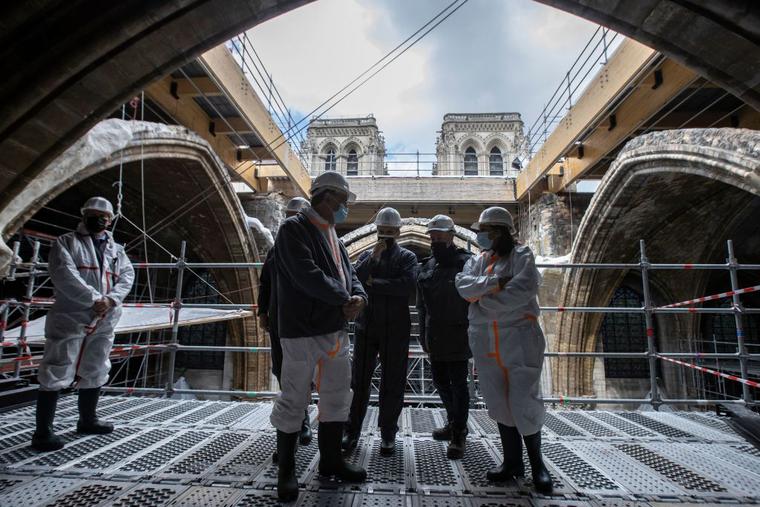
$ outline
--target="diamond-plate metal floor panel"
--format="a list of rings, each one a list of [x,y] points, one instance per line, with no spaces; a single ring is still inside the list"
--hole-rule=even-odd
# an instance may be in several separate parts
[[[446,443],[432,440],[429,432],[446,421],[441,409],[404,409],[394,455],[381,457],[376,407],[370,407],[358,447],[345,458],[369,471],[365,484],[348,484],[318,474],[318,435],[309,446],[298,447],[297,474],[301,491],[295,507],[492,507],[555,506],[632,507],[675,504],[684,505],[760,504],[760,452],[730,428],[725,419],[706,413],[549,410],[544,431],[544,459],[556,485],[553,497],[538,496],[532,489],[529,463],[525,451],[526,478],[502,484],[489,484],[484,474],[503,460],[498,429],[485,410],[472,410],[465,459],[453,461],[446,458]],[[277,438],[268,421],[272,404],[142,398],[104,397],[99,415],[116,423],[116,431],[108,435],[82,435],[75,433],[76,396],[63,398],[55,428],[67,443],[65,449],[40,455],[29,446],[34,426],[33,406],[0,413],[0,507],[68,506],[276,506],[277,465],[271,461]],[[310,412],[316,426],[316,409]]]

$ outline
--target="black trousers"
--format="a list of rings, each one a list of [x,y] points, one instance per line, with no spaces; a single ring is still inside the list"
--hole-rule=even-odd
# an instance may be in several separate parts
[[[431,368],[433,383],[438,392],[446,410],[448,421],[454,430],[464,430],[467,426],[469,407],[469,393],[467,381],[468,373],[468,360],[459,361],[431,361]]]
[[[399,336],[378,336],[374,333],[369,334],[357,333],[355,341],[352,366],[352,383],[353,397],[347,430],[349,434],[358,435],[361,430],[363,421],[366,415],[370,394],[371,380],[379,357],[382,370],[379,392],[379,416],[378,425],[383,436],[393,437],[398,430],[397,422],[402,410],[407,376],[409,343],[409,333]]]

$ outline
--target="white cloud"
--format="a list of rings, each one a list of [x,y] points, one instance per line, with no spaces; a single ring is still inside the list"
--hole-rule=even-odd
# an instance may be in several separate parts
[[[329,112],[327,116],[359,116],[373,113],[385,135],[388,151],[434,152],[435,137],[446,112],[516,111],[522,113],[526,126],[537,116],[594,30],[596,25],[558,10],[526,0],[471,0],[413,48]],[[255,47],[273,75],[273,79],[289,107],[307,113],[346,84],[430,19],[448,3],[434,0],[319,0],[254,27],[249,33]]]

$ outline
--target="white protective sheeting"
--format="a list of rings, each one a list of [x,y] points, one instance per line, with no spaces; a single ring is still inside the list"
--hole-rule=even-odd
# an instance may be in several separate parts
[[[169,308],[150,308],[125,306],[123,310],[122,316],[115,328],[115,334],[124,334],[145,331],[171,328],[174,310]],[[253,315],[252,311],[230,309],[232,310],[194,308],[183,308],[179,314],[179,326],[195,325],[249,317]],[[46,318],[44,316],[28,322],[27,333],[27,342],[32,343],[44,343],[44,331]],[[20,327],[5,331],[4,340],[11,341],[18,339],[20,332]]]

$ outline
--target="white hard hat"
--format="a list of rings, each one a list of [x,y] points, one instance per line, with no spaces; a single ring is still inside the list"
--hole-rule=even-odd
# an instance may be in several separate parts
[[[86,201],[80,210],[81,214],[84,215],[87,210],[95,210],[108,213],[112,219],[114,216],[114,212],[113,207],[110,201],[102,197],[92,197]]]
[[[297,212],[309,206],[310,205],[309,201],[302,197],[294,197],[288,201],[286,209],[287,212]]]
[[[504,226],[508,227],[511,232],[514,232],[514,226],[512,216],[505,208],[499,207],[489,207],[481,213],[478,221],[472,224],[471,228],[479,232],[481,225],[487,225]]]
[[[402,224],[400,215],[398,211],[393,208],[387,207],[382,209],[377,213],[376,218],[374,224],[377,226],[382,226],[400,228]]]
[[[435,216],[429,221],[427,225],[427,229],[428,233],[433,231],[450,232],[455,232],[455,225],[452,219],[445,215],[440,214]]]
[[[311,193],[312,197],[325,190],[330,190],[347,193],[348,197],[348,202],[354,202],[357,196],[349,190],[349,185],[345,177],[336,171],[326,171],[315,178],[312,183],[311,188]]]

